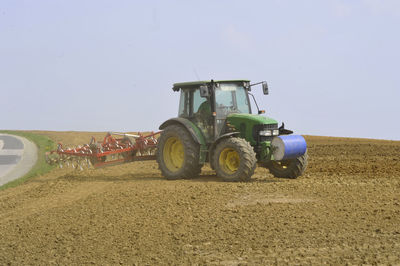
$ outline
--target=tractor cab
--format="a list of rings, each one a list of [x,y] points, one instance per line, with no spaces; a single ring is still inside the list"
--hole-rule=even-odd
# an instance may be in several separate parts
[[[211,81],[187,82],[174,84],[173,91],[181,91],[181,93],[178,116],[182,118],[188,119],[200,127],[207,140],[212,141],[223,133],[227,117],[231,114],[251,114],[251,107],[248,92],[250,88],[249,81],[245,80]]]

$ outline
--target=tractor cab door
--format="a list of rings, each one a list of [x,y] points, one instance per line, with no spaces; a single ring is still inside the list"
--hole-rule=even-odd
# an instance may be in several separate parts
[[[200,88],[191,88],[189,89],[182,89],[179,107],[179,116],[187,119],[197,125],[203,133],[207,141],[208,140],[212,140],[212,134],[213,132],[212,127],[213,123],[211,112],[211,106],[209,100],[200,96]]]
[[[248,96],[245,88],[241,84],[231,83],[222,83],[218,85],[215,91],[216,110],[217,126],[217,131],[219,136],[222,132],[223,128],[225,124],[226,118],[229,114],[234,113],[243,113],[250,114],[251,112]]]

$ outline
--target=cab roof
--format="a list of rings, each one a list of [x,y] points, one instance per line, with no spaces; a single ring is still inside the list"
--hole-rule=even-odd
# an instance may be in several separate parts
[[[173,91],[179,91],[180,89],[187,88],[196,88],[201,85],[211,84],[212,80],[207,80],[205,81],[198,81],[186,82],[174,83],[173,86]],[[212,82],[217,83],[228,83],[247,82],[251,82],[248,80],[243,79],[239,79],[237,80],[215,80]]]

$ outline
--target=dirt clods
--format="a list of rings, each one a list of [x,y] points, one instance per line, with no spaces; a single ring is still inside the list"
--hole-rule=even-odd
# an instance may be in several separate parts
[[[304,175],[294,180],[276,179],[265,169],[258,167],[250,183],[221,182],[209,167],[205,165],[201,176],[195,179],[168,181],[162,177],[154,161],[138,162],[96,170],[76,171],[57,169],[45,175],[34,178],[18,187],[0,191],[0,265],[46,264],[80,265],[84,264],[173,265],[255,265],[290,264],[400,264],[400,142],[358,139],[315,137],[306,137],[308,145],[309,165]],[[86,143],[93,133],[67,132],[37,132],[72,145]]]

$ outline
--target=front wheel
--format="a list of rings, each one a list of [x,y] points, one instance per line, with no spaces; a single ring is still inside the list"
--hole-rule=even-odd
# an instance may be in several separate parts
[[[212,163],[218,176],[221,177],[225,181],[249,181],[254,172],[256,165],[257,160],[256,155],[252,147],[246,140],[239,138],[228,138],[222,140],[216,147],[214,153],[212,157],[213,162]]]
[[[271,173],[272,174],[276,177],[280,178],[284,178],[295,179],[303,174],[307,167],[308,162],[308,158],[307,151],[305,154],[294,159],[278,161],[272,161],[266,164],[265,167],[268,168]]]

